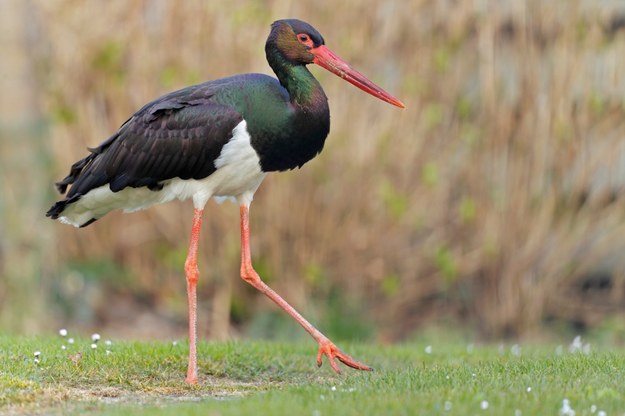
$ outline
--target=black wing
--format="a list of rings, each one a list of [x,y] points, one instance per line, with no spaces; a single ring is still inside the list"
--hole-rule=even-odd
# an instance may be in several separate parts
[[[172,178],[199,179],[207,177],[216,170],[214,162],[219,156],[222,148],[231,138],[233,130],[243,119],[240,113],[231,106],[211,102],[212,94],[201,86],[196,86],[167,95],[145,106],[119,128],[115,134],[95,148],[91,149],[89,155],[72,166],[68,176],[56,184],[58,191],[64,194],[70,184],[71,186],[66,199],[57,203],[46,214],[56,219],[68,203],[74,202],[91,190],[107,184],[114,193],[128,187],[147,187],[153,190],[162,189],[161,182]]]

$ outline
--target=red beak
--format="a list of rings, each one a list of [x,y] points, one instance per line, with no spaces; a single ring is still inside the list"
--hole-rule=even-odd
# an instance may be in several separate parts
[[[384,101],[401,108],[406,108],[403,103],[375,84],[359,72],[349,66],[345,61],[340,58],[324,45],[321,45],[309,51],[314,55],[313,63],[314,63],[337,75],[364,91]]]

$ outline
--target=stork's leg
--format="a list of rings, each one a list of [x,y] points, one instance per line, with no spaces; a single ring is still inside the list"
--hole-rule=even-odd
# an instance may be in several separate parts
[[[263,282],[252,266],[250,250],[249,231],[249,204],[241,204],[240,208],[241,224],[241,278],[246,281],[268,297],[284,310],[292,317],[317,341],[319,348],[317,359],[318,366],[322,365],[322,356],[326,355],[331,366],[338,373],[342,372],[335,361],[335,358],[350,367],[361,370],[373,370],[366,365],[355,360],[351,357],[343,352],[332,342],[311,324],[279,295]]]
[[[203,209],[194,209],[194,216],[191,234],[191,238],[187,258],[185,264],[185,272],[187,283],[187,288],[189,315],[189,348],[188,367],[186,381],[189,384],[197,384],[198,380],[196,343],[197,341],[197,303],[196,286],[199,276],[199,270],[197,266],[197,255],[198,243],[202,219]]]

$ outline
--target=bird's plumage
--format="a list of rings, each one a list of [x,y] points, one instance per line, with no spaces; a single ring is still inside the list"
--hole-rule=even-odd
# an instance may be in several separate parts
[[[193,199],[195,210],[188,255],[185,264],[189,305],[189,363],[186,381],[193,384],[198,382],[196,354],[196,286],[199,274],[197,266],[197,248],[204,206],[210,197],[233,197],[239,201],[241,215],[241,277],[271,299],[293,317],[319,344],[317,362],[320,366],[322,355],[327,356],[333,369],[339,372],[335,358],[351,367],[367,371],[371,368],[346,355],[260,279],[251,264],[249,229],[249,207],[254,194],[267,172],[287,170],[302,166],[322,150],[331,125],[327,98],[319,83],[306,68],[307,64],[315,63],[371,94],[396,106],[403,107],[403,103],[384,91],[342,60],[326,47],[322,36],[310,24],[294,19],[275,21],[265,45],[266,58],[278,79],[259,74],[238,75],[185,88],[165,95],[145,105],[131,117],[109,138],[72,166],[69,174],[56,185],[61,194],[68,190],[66,198],[54,204],[45,215],[79,227],[85,227],[115,209],[133,211],[176,199]]]
[[[71,185],[66,198],[56,203],[47,213],[53,218],[65,218],[68,223],[76,224],[64,211],[70,204],[80,204],[80,200],[90,192],[106,185],[114,194],[128,187],[139,189],[140,195],[146,195],[144,188],[154,192],[161,191],[168,181],[177,178],[183,180],[201,180],[213,174],[218,168],[215,164],[225,146],[233,136],[233,130],[244,119],[251,138],[251,145],[257,155],[263,172],[291,169],[303,165],[321,151],[329,129],[329,113],[326,105],[312,129],[306,130],[303,125],[305,119],[295,111],[285,88],[274,78],[260,74],[246,74],[200,84],[170,93],[146,105],[125,122],[115,134],[98,146],[90,150],[90,154],[73,165],[68,176],[56,185],[62,194]],[[77,224],[84,227],[104,214],[95,212],[88,222]],[[154,203],[165,202],[159,197],[147,195],[147,199],[157,199]]]
[[[219,168],[215,163],[222,153],[224,147],[232,138],[235,127],[245,120],[251,146],[258,157],[262,172],[279,171],[300,167],[318,154],[322,149],[329,130],[329,110],[326,97],[320,85],[303,64],[312,62],[313,56],[296,38],[296,33],[305,32],[312,39],[313,45],[323,45],[323,39],[312,26],[297,20],[291,19],[274,23],[265,46],[267,60],[279,79],[260,74],[245,74],[207,82],[169,93],[145,105],[124,123],[117,132],[72,166],[68,175],[56,185],[62,194],[71,186],[66,197],[51,207],[46,215],[79,226],[86,226],[108,212],[104,207],[134,210],[174,198],[151,195],[145,191],[160,192],[175,179],[200,181],[214,174]],[[85,201],[85,197],[97,190],[100,209],[92,210]],[[137,196],[133,198],[130,191],[124,191],[125,197],[112,195],[128,188],[136,189]],[[145,200],[145,204],[131,203],[139,197]],[[179,193],[173,197],[188,198],[188,193]],[[80,212],[80,219],[72,217],[72,211]],[[118,203],[106,203],[106,196]],[[250,188],[254,187],[256,178],[250,182]]]

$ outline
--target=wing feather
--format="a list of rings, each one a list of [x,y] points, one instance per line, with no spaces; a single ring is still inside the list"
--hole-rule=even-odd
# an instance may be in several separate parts
[[[214,162],[219,156],[222,148],[231,139],[233,129],[244,119],[237,110],[230,106],[212,102],[210,91],[201,92],[197,86],[189,88],[186,94],[184,90],[163,97],[145,106],[121,126],[115,134],[95,148],[90,149],[90,155],[72,165],[69,175],[56,185],[61,194],[71,185],[65,200],[52,207],[48,214],[54,218],[58,217],[67,203],[74,202],[91,190],[108,184],[114,193],[128,187],[147,187],[154,190],[162,188],[162,182],[172,178],[199,179],[209,176],[216,170]]]

